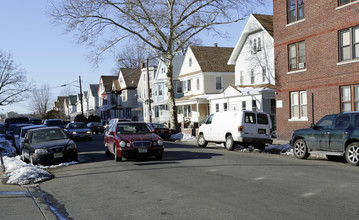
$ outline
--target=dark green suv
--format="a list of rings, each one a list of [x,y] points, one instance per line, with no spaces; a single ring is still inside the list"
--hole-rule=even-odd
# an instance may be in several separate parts
[[[355,166],[359,165],[359,112],[344,112],[346,113],[333,114],[324,116],[316,125],[312,125],[310,128],[306,129],[295,130],[290,141],[290,145],[292,146],[294,156],[300,159],[304,159],[308,158],[310,154],[319,154],[326,155],[328,159],[332,160],[333,158],[344,157],[348,163]]]

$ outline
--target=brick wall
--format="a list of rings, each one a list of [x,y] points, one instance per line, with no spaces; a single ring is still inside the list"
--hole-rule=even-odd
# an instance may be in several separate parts
[[[339,62],[339,38],[338,31],[347,28],[359,25],[359,3],[349,5],[346,7],[337,8],[337,0],[309,0],[305,1],[305,19],[295,23],[287,24],[287,0],[273,0],[275,54],[276,88],[277,91],[276,100],[281,100],[283,104],[282,108],[277,108],[277,127],[278,137],[284,139],[289,139],[293,130],[308,127],[312,121],[312,92],[314,95],[314,119],[316,123],[322,117],[327,114],[340,112],[340,86],[344,85],[359,84],[359,62],[354,62],[343,64]],[[308,112],[308,121],[290,121],[290,92],[307,90]],[[305,40],[306,71],[294,73],[288,73],[288,45]]]

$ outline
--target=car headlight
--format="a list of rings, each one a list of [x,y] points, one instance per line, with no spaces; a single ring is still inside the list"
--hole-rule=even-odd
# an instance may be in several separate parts
[[[131,147],[131,144],[129,143],[127,143],[127,147]]]
[[[69,145],[65,148],[68,150],[77,149],[77,148],[76,144],[72,144],[70,145]]]
[[[91,134],[91,131],[88,131],[85,133],[90,134]]]
[[[163,142],[160,138],[157,142],[158,146],[162,146],[163,144]]]
[[[72,131],[72,134],[76,134],[78,133],[74,131],[73,133]]]
[[[48,153],[47,149],[35,149],[35,154],[44,154]]]
[[[121,142],[120,140],[120,147],[125,147],[126,146],[126,142],[122,140]]]

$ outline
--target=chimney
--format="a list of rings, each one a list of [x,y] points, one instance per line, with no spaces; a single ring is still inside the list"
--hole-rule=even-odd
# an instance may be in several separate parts
[[[214,47],[218,47],[218,43],[214,43]]]

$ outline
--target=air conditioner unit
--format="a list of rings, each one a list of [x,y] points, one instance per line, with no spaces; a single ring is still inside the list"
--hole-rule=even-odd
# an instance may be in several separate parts
[[[305,63],[299,63],[298,67],[300,68],[298,69],[302,69],[305,68]]]

